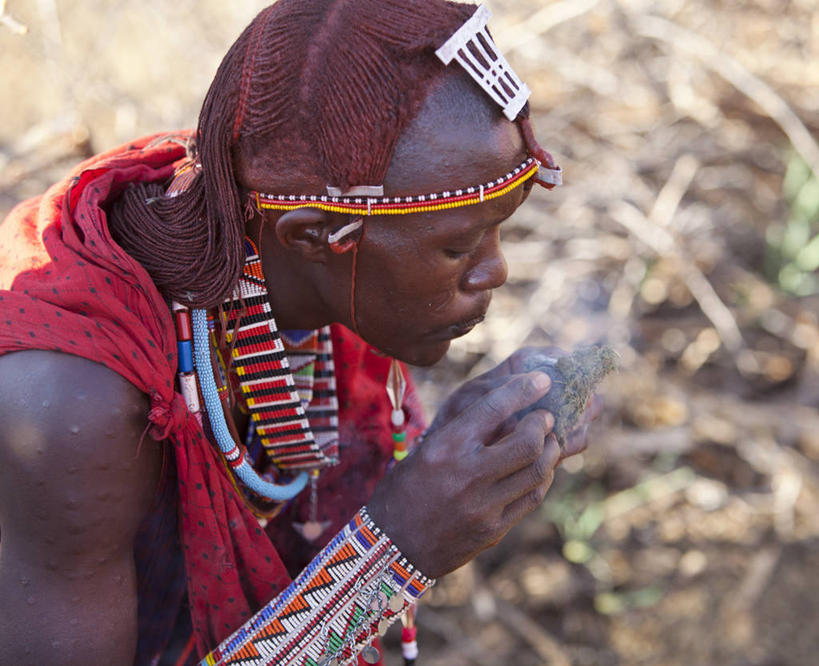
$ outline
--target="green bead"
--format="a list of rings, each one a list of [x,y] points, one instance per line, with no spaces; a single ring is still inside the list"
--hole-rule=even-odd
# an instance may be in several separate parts
[[[403,432],[394,432],[392,433],[392,437],[395,443],[402,443],[406,441],[406,432],[402,431]]]

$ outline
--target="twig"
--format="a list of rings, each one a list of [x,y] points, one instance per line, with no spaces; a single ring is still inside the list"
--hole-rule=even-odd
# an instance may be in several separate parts
[[[671,223],[675,214],[699,167],[699,161],[692,154],[683,154],[676,162],[668,179],[656,199],[649,216],[654,223],[667,228]]]
[[[522,639],[550,666],[571,666],[571,661],[569,657],[556,640],[542,627],[532,620],[530,616],[506,601],[495,597],[494,600],[497,606],[497,619]]]
[[[638,209],[624,200],[609,206],[609,213],[612,219],[625,227],[657,254],[676,263],[681,277],[705,315],[713,324],[726,348],[733,353],[739,352],[745,345],[740,329],[730,310],[722,301],[706,277],[693,262],[678,248],[672,235],[665,228],[653,223]]]
[[[535,66],[540,67],[543,62],[548,62],[551,69],[567,81],[576,85],[585,86],[601,97],[607,97],[616,95],[620,81],[611,71],[596,65],[565,48],[559,48],[546,40],[542,39],[534,45],[529,39],[530,46],[521,56],[531,60]]]
[[[666,183],[656,198],[648,218],[659,227],[666,228],[670,226],[682,199],[689,187],[699,167],[699,161],[692,155],[686,154],[678,158]],[[636,287],[629,278],[625,270],[612,294],[609,306],[609,311],[616,316],[623,318],[627,317],[631,310],[636,292]]]
[[[28,27],[15,19],[6,12],[6,0],[0,0],[0,24],[5,26],[14,33],[21,36],[27,34],[28,30]]]
[[[563,0],[544,7],[530,16],[524,21],[506,29],[498,36],[498,43],[504,46],[504,51],[508,53],[520,51],[554,27],[582,15],[595,7],[601,0]]]
[[[428,606],[423,606],[416,619],[417,624],[425,630],[435,634],[445,641],[449,647],[449,651],[454,655],[467,655],[472,663],[487,666],[492,664],[484,651],[479,648],[472,637],[463,637],[463,632],[460,627],[443,613]],[[456,637],[462,637],[456,641],[452,639]]]
[[[7,190],[17,186],[26,179],[43,170],[69,158],[84,157],[90,156],[89,131],[85,126],[66,128],[61,125],[44,123],[31,129],[12,150],[0,173],[0,190]]]
[[[638,34],[663,42],[697,59],[706,67],[717,73],[757,104],[784,132],[795,149],[810,167],[815,177],[819,179],[819,146],[801,120],[784,99],[764,81],[752,73],[735,59],[715,46],[705,38],[670,21],[657,17],[635,15],[631,14],[630,19]]]
[[[743,579],[734,589],[733,593],[727,596],[723,601],[721,611],[723,621],[727,621],[738,613],[747,612],[753,608],[769,583],[772,576],[780,560],[783,548],[780,543],[761,550],[754,554],[747,566]]]
[[[606,521],[629,513],[637,508],[676,494],[688,488],[697,478],[696,474],[690,467],[680,467],[668,473],[643,480],[631,487],[611,495],[601,503]],[[660,439],[654,434],[655,439]]]

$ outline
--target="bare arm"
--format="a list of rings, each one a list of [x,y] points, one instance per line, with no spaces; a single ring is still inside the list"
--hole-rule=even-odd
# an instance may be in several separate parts
[[[41,351],[25,351],[0,357],[0,602],[0,664],[132,664],[137,638],[136,582],[132,550],[135,532],[150,503],[158,481],[161,451],[157,443],[147,437],[137,454],[138,443],[146,424],[147,400],[133,385],[101,365],[73,356]]]

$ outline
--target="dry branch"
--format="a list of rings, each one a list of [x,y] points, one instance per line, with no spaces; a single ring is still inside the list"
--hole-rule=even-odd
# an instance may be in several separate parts
[[[0,25],[3,25],[16,34],[21,35],[25,35],[28,31],[28,27],[18,21],[6,12],[6,0],[0,0]]]
[[[681,277],[704,313],[713,324],[726,348],[733,353],[739,352],[745,345],[740,329],[732,313],[722,301],[706,277],[693,262],[677,246],[673,237],[665,228],[653,223],[638,209],[629,203],[622,201],[609,207],[609,213],[612,219],[623,226],[661,257],[667,258],[677,265]]]
[[[510,53],[524,50],[531,43],[556,26],[580,16],[594,8],[601,0],[564,0],[546,6],[530,16],[524,21],[508,28],[498,35],[498,43],[504,45],[504,51]]]
[[[655,223],[663,227],[668,227],[671,223],[682,200],[699,168],[699,162],[693,155],[684,154],[677,160],[667,181],[658,195],[648,217]]]
[[[498,612],[497,617],[506,627],[515,633],[522,639],[550,666],[571,666],[571,660],[564,650],[560,646],[559,642],[525,613],[513,605],[501,599],[494,597]]]
[[[638,34],[664,43],[698,60],[705,66],[718,74],[755,102],[784,132],[795,149],[810,167],[815,177],[819,179],[819,146],[801,120],[785,100],[764,81],[755,75],[735,59],[715,46],[705,38],[670,21],[658,17],[632,14],[629,19]]]
[[[448,647],[440,651],[437,656],[448,655],[467,656],[471,663],[481,666],[492,666],[492,662],[489,657],[481,647],[477,645],[473,637],[464,635],[463,630],[445,614],[428,606],[424,606],[418,614],[416,621],[424,630],[436,635],[444,641]]]

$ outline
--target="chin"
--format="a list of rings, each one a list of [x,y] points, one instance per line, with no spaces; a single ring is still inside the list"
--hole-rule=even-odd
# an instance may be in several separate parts
[[[451,340],[446,340],[430,344],[418,345],[404,350],[402,349],[388,352],[390,356],[413,366],[424,367],[432,366],[443,358],[446,354],[450,346]]]

